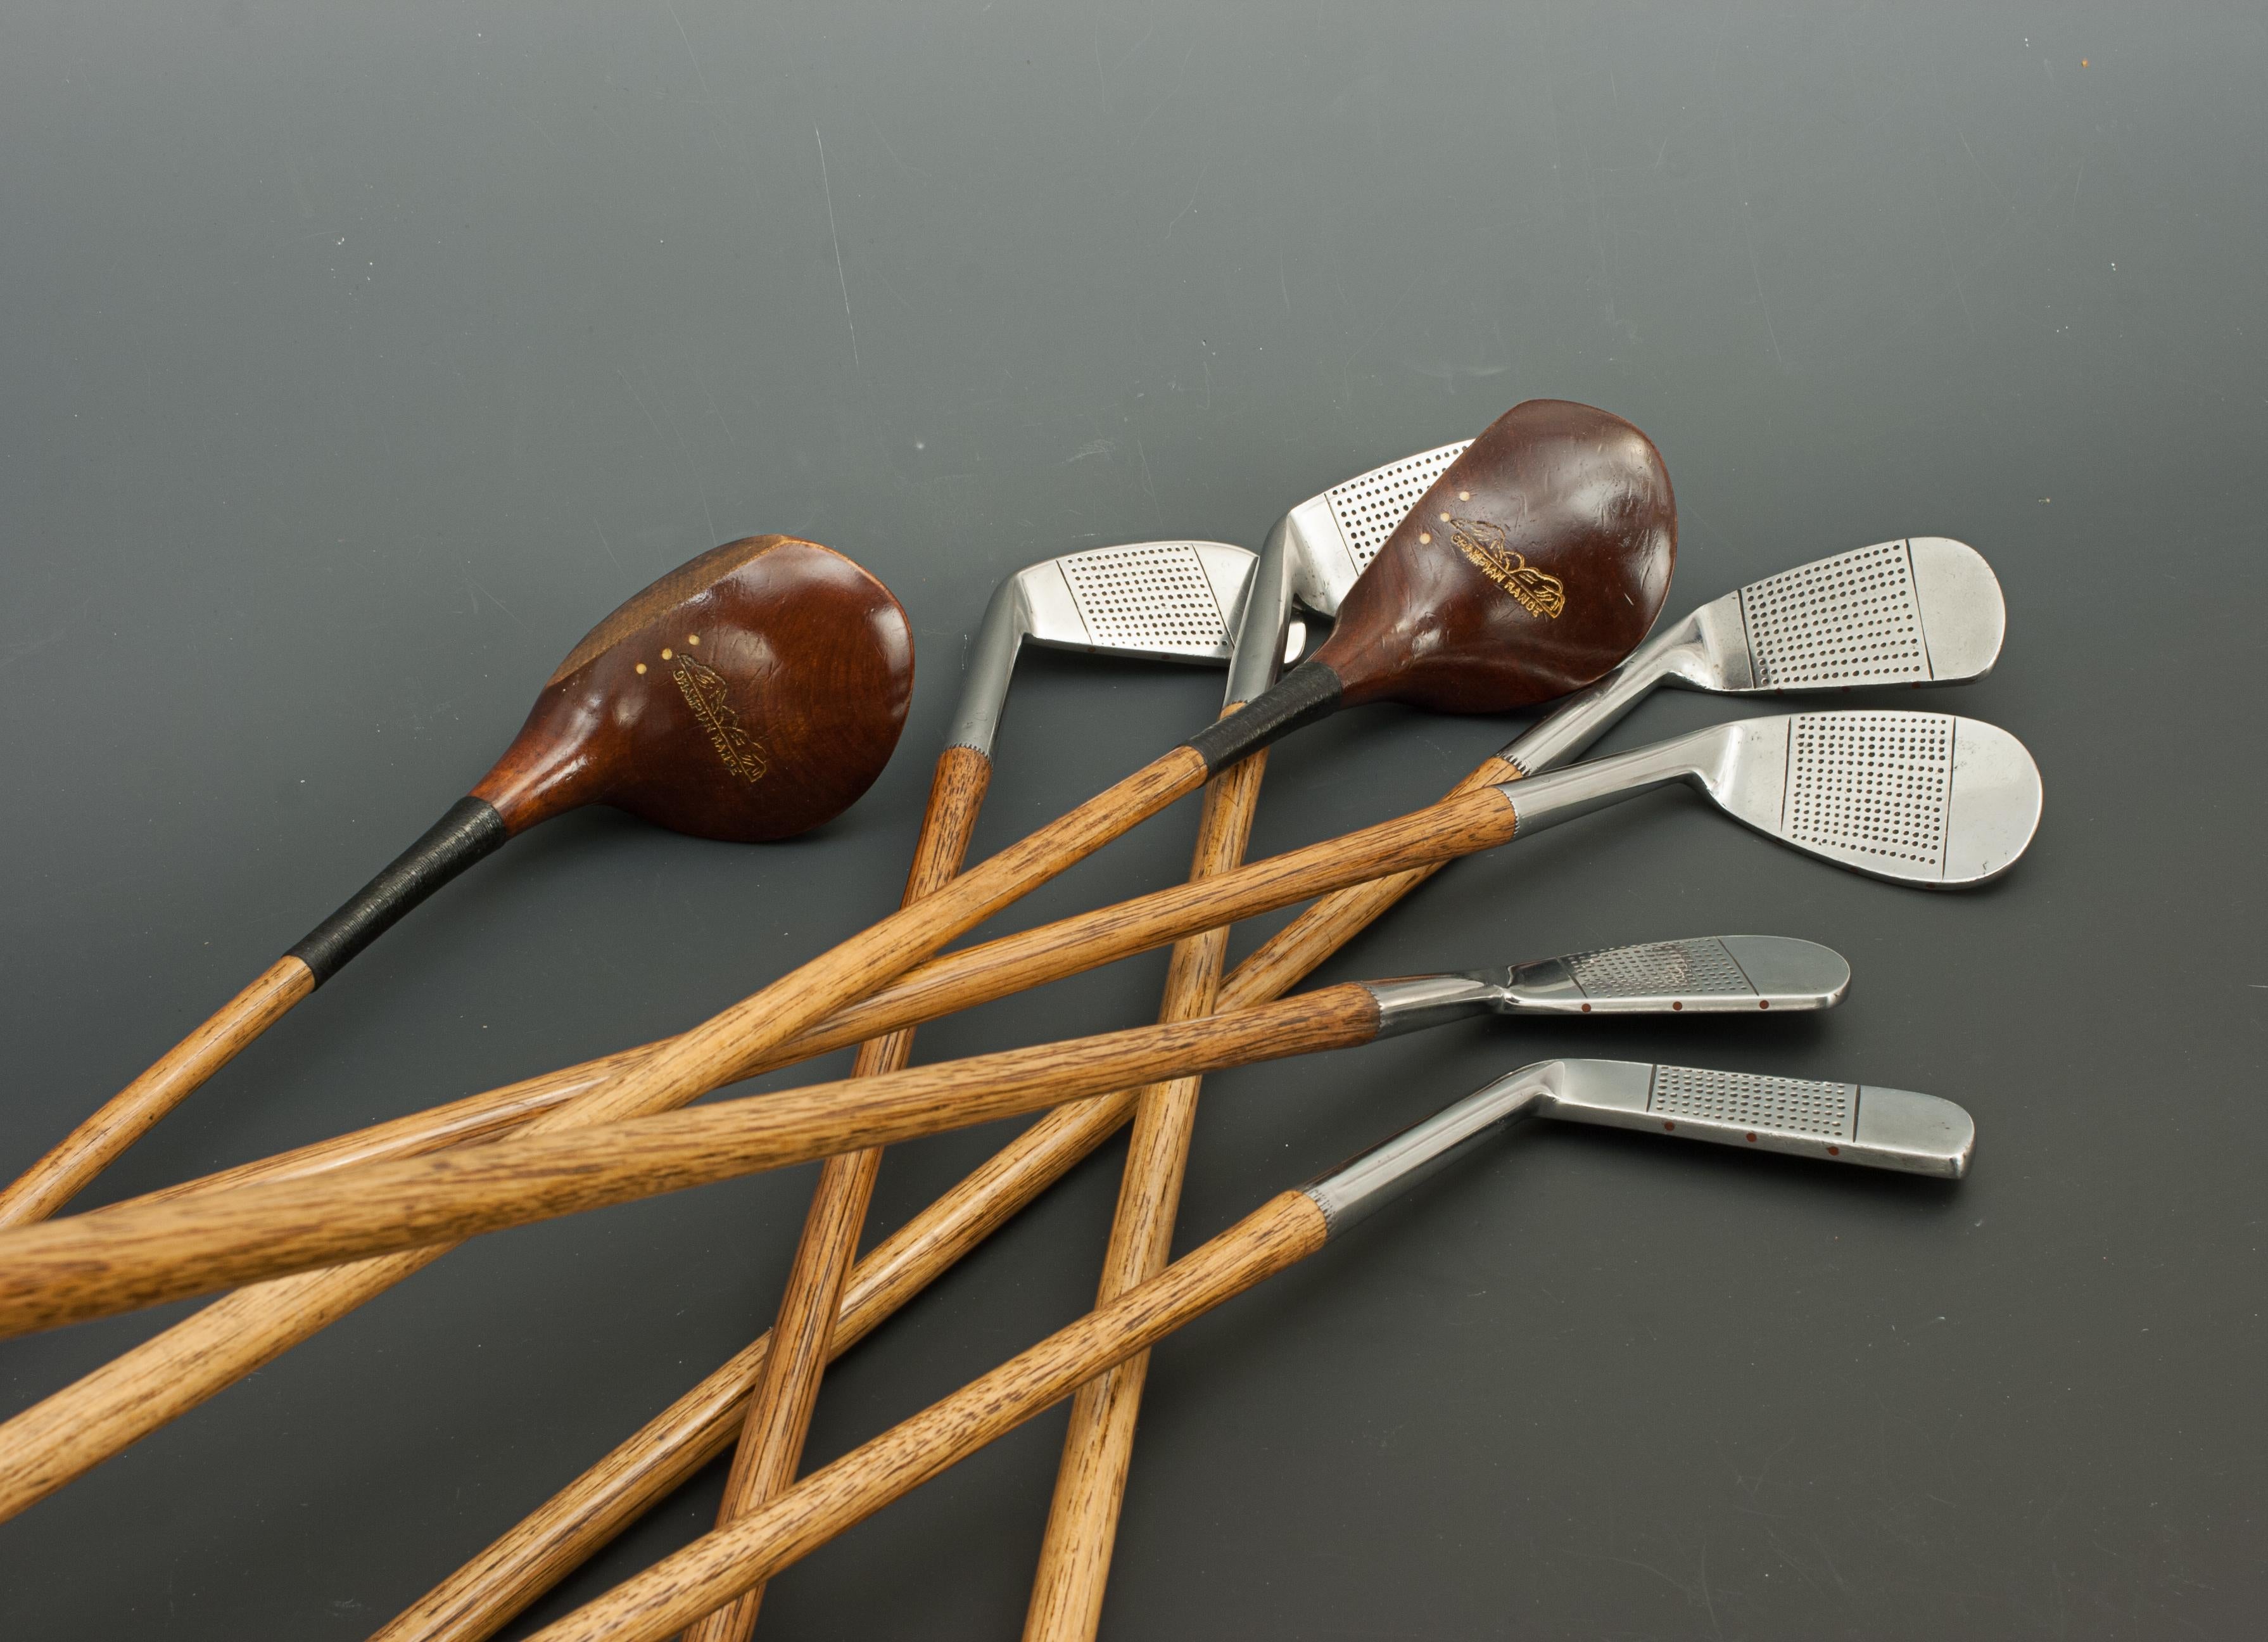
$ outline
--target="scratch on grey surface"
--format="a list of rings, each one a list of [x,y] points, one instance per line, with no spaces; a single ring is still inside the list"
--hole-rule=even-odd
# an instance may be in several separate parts
[[[1754,239],[1755,218],[1737,129],[1729,133],[1729,145],[1734,177],[1742,193],[1743,235],[1769,343],[1778,363],[1785,369],[1786,364],[1770,317],[1769,306],[1761,276],[1761,267]],[[1722,38],[1720,33],[1719,52],[1712,62],[1711,77],[1721,107],[1726,101],[1721,84]]]
[[[705,104],[711,99],[696,55],[693,49],[673,0],[664,0],[665,6],[679,33],[696,75],[696,85]]]
[[[1754,1499],[1767,1481],[1772,1466],[1778,1457],[1795,1443],[1797,1438],[1792,1434],[1767,1456],[1753,1479],[1735,1469],[1734,1483]]]
[[[618,366],[615,369],[618,378],[646,418],[659,440],[666,437],[658,420],[642,397],[629,381],[626,374]]]
[[[1708,1614],[1712,1635],[1721,1638],[1722,1634],[1713,1604],[1713,1596],[1710,1587],[1706,1568],[1706,1548],[1705,1543],[1700,1550],[1699,1562],[1700,1586],[1704,1604]]]
[[[1761,277],[1760,262],[1755,247],[1753,212],[1744,194],[1743,203],[1744,235],[1759,301],[1760,311],[1766,328],[1768,341],[1778,361],[1784,369],[1786,362],[1777,341],[1776,331],[1770,318],[1768,302]]]
[[[499,599],[468,571],[465,577],[468,588],[474,595],[472,609],[475,615],[479,612],[481,597],[485,597],[510,619],[524,632],[527,630],[525,623]]]
[[[1187,202],[1182,209],[1169,224],[1165,240],[1169,243],[1178,223],[1193,210],[1196,201],[1212,165],[1212,155],[1209,153],[1203,164]]]
[[[1135,437],[1145,490],[1151,501],[1154,517],[1162,528],[1162,513],[1158,503],[1155,488],[1146,458],[1146,451],[1138,428]]]
[[[627,576],[627,567],[623,565],[595,515],[591,518],[593,529],[608,556],[618,570]]]
[[[928,180],[925,174],[907,165],[890,143],[886,133],[880,126],[871,127],[873,132],[892,160],[910,178],[925,183]]]
[[[838,273],[838,283],[844,306],[855,370],[859,363],[850,304],[836,223],[820,129],[814,125],[814,139],[818,151],[822,179],[822,188],[829,220],[830,236]]]
[[[91,593],[69,613],[63,624],[48,635],[40,638],[12,642],[0,647],[0,667],[5,667],[18,660],[49,648],[71,636],[74,630],[71,624],[93,603],[98,595]]]
[[[701,479],[699,468],[693,456],[689,445],[665,399],[662,402],[662,413],[669,417],[670,436],[677,445],[690,481],[699,497],[713,546],[718,540],[717,528]],[[647,415],[658,435],[661,432],[659,423],[649,409]],[[627,378],[617,367],[617,373],[629,387]],[[638,403],[644,409],[644,402],[641,397]],[[637,397],[635,390],[631,389],[634,398]]]
[[[1768,1527],[1763,1530],[1766,1541],[1773,1552],[1803,1583],[1823,1594],[1823,1589],[1811,1573],[1783,1543],[1774,1530]]]

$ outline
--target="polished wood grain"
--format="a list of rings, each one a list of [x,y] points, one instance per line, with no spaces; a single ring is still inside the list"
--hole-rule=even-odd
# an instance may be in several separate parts
[[[1372,992],[1347,983],[1227,1015],[1161,1024],[568,1130],[530,1132],[487,1145],[359,1167],[313,1181],[286,1182],[26,1227],[0,1239],[0,1335],[11,1335],[473,1235],[995,1120],[1144,1080],[1367,1043],[1380,1019]]]
[[[1502,711],[1550,699],[1590,684],[1620,664],[1651,630],[1668,593],[1675,550],[1675,497],[1659,452],[1638,428],[1607,411],[1567,401],[1526,401],[1494,421],[1427,490],[1345,596],[1331,633],[1310,658],[1339,674],[1344,706],[1387,699],[1459,713]]]
[[[22,1331],[303,1270],[323,1260],[345,1261],[511,1224],[523,1198],[530,1219],[571,1211],[543,1207],[553,1187],[540,1174],[516,1197],[497,1151],[526,1146],[525,1138],[465,1150],[139,1205],[121,1205],[55,1226],[0,1233],[0,1333]],[[1498,793],[1474,791],[1371,829],[1144,898],[1145,902],[1198,908],[1189,928],[1206,928],[1370,873],[1505,841],[1517,829],[1517,814]],[[665,1111],[722,1080],[733,1055],[696,1033],[529,1126],[530,1135]],[[1088,916],[1105,934],[1142,925],[1138,901]],[[983,867],[895,916],[902,920],[959,895]],[[428,1193],[446,1182],[461,1195],[442,1197],[468,1217],[460,1234]],[[742,1020],[736,1028],[747,1038],[785,1041],[790,1027]],[[669,1169],[656,1169],[651,1191],[680,1189]],[[462,1196],[475,1176],[488,1182],[486,1195]],[[814,1008],[809,990],[782,1011]],[[637,1145],[651,1148],[658,1131],[641,1131]],[[849,1145],[887,1144],[880,1133]],[[695,1070],[672,1071],[673,1055]],[[809,969],[842,959],[842,948]],[[877,931],[847,944],[854,952]],[[578,1174],[587,1185],[604,1171]],[[749,1167],[777,1167],[778,1157]]]
[[[1177,1328],[1315,1251],[1326,1239],[1323,1216],[1304,1194],[1286,1191],[1150,1280],[1089,1314],[956,1392],[809,1476],[768,1506],[711,1533],[541,1632],[535,1642],[657,1642],[795,1561],[1058,1401],[1094,1374],[1152,1344]]]
[[[315,988],[314,976],[299,958],[281,958],[155,1064],[81,1123],[0,1194],[0,1227],[31,1223],[51,1215],[145,1132]]]
[[[914,664],[910,624],[895,596],[855,562],[815,542],[776,534],[747,537],[710,550],[656,581],[605,618],[571,652],[548,681],[512,745],[471,792],[494,806],[514,835],[575,806],[602,803],[690,836],[751,843],[796,836],[838,814],[869,788],[891,755],[910,703]]]
[[[1501,776],[1463,783],[1449,799],[1388,822],[1246,865],[1216,879],[1186,884],[939,956],[784,1043],[748,1055],[733,1066],[724,1082],[749,1077],[1023,990],[1373,876],[1416,872],[1415,884],[1456,854],[1492,847],[1508,839],[1514,819],[1508,808],[1478,791],[1517,775],[1504,761],[1491,759],[1482,768]],[[561,1107],[659,1050],[665,1040],[519,1082],[131,1199],[137,1205],[274,1179],[307,1177],[352,1163],[415,1155],[504,1133]],[[1306,914],[1270,942],[1318,963],[1333,950],[1343,920],[1324,907],[1363,905],[1381,911],[1406,891],[1365,885]]]
[[[1668,592],[1677,543],[1674,491],[1658,451],[1639,430],[1612,413],[1567,401],[1531,401],[1513,408],[1484,431],[1428,490],[1346,595],[1331,633],[1310,660],[1337,677],[1342,705],[1390,699],[1458,712],[1499,711],[1550,699],[1590,683],[1620,663],[1651,629]]]
[[[261,1285],[217,1302],[0,1425],[0,1521],[268,1362],[438,1255],[428,1251],[345,1267]],[[1165,904],[1148,917],[1108,908],[1071,921],[1103,947],[1129,952],[1296,900],[1372,873],[1400,872],[1507,840],[1517,824],[1513,808],[1494,794],[1476,791],[1349,837],[1366,841],[1354,858],[1328,843],[1253,864],[1215,880],[1180,886],[1144,900]],[[641,1058],[614,1080],[601,1081],[526,1126],[531,1130],[581,1121],[587,1104],[652,1064]],[[1039,965],[1034,944],[1019,936],[1001,944],[1020,953],[1023,985]],[[907,1001],[916,1012],[958,1007],[932,988]],[[122,1204],[76,1219],[86,1226],[140,1207]],[[885,1027],[880,1022],[851,1026],[851,1042]],[[187,1207],[208,1194],[197,1194],[148,1207]],[[961,983],[980,990],[981,971]]]
[[[841,1305],[883,1154],[877,1146],[829,1158],[823,1165],[770,1337],[774,1344],[753,1389],[716,1519],[720,1526],[770,1500],[794,1481]],[[901,903],[909,905],[942,888],[961,869],[990,776],[990,757],[968,747],[948,747],[939,760]],[[687,1642],[742,1642],[753,1631],[763,1593],[757,1586],[688,1631]],[[914,1034],[908,1027],[862,1042],[853,1066],[853,1079],[873,1079],[907,1067]]]
[[[1138,1353],[1082,1387],[1074,1398],[1025,1625],[1027,1638],[1090,1636],[1099,1618],[1146,1353]],[[1165,1268],[1200,1080],[1185,1077],[1150,1086],[1138,1093],[1132,1134],[1096,1298],[1100,1306]],[[1218,877],[1241,863],[1264,773],[1265,749],[1216,777],[1208,791],[1207,815],[1189,876],[1195,880]],[[1189,1020],[1212,1011],[1219,994],[1229,929],[1219,926],[1179,940],[1172,950],[1160,1019]],[[1119,1387],[1137,1388],[1131,1398]]]
[[[939,949],[946,942],[1205,781],[1204,761],[1186,747],[1175,749],[1066,815],[954,880],[946,891],[898,912],[735,1006],[638,1059],[526,1125],[533,1133],[668,1109],[716,1086],[733,1065],[759,1058]],[[0,1520],[17,1511],[248,1373],[388,1286],[436,1255],[428,1252],[360,1263],[336,1273],[307,1273],[289,1293],[248,1301],[242,1311],[225,1310],[243,1296],[230,1296],[0,1426]],[[264,1296],[284,1285],[261,1285],[251,1292]],[[159,1207],[178,1208],[199,1201],[195,1197]]]
[[[913,666],[910,624],[889,589],[849,558],[814,542],[768,534],[714,548],[648,586],[600,623],[554,672],[512,744],[471,792],[501,819],[506,837],[582,804],[608,804],[693,836],[742,842],[777,840],[832,819],[869,788],[894,750],[910,702]],[[96,1112],[0,1195],[0,1226],[44,1219],[320,984],[316,968],[289,954]],[[449,864],[423,881],[389,889],[394,917],[461,868]]]
[[[389,1623],[374,1642],[482,1642],[724,1450],[740,1429],[746,1397],[770,1350],[767,1334],[732,1358]],[[851,1271],[829,1346],[831,1358],[849,1350],[1122,1128],[1131,1116],[1138,1091],[1124,1091],[1053,1108],[857,1263]],[[1440,868],[1431,865],[1336,891],[1317,902],[1239,964],[1219,989],[1218,1010],[1246,1008],[1278,998]],[[1459,784],[1452,797],[1516,780],[1521,772],[1501,758],[1491,757]]]

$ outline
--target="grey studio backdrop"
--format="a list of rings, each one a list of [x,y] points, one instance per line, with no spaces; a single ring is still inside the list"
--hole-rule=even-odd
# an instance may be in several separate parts
[[[2266,31],[2257,7],[1749,6],[313,5],[16,5],[0,21],[0,895],[1,1166],[12,1174],[415,836],[499,751],[559,655],[616,600],[701,549],[755,531],[809,534],[873,567],[911,610],[921,673],[899,757],[859,806],[808,838],[754,850],[679,839],[600,811],[544,828],[439,895],[109,1171],[92,1204],[659,1035],[702,1017],[893,907],[970,631],[997,578],[1070,549],[1167,535],[1258,539],[1291,502],[1543,394],[1608,405],[1654,436],[1676,482],[1683,533],[1672,613],[1796,562],[1908,533],[1969,539],[2004,578],[2011,637],[1996,675],[1928,703],[1998,721],[2028,740],[2049,784],[2039,842],[2009,880],[1965,897],[1901,893],[1780,850],[1670,792],[1454,868],[1328,966],[1327,979],[1466,966],[1654,937],[1751,929],[1830,941],[1855,965],[1849,1005],[1816,1020],[1466,1028],[1212,1079],[1182,1216],[1184,1248],[1278,1189],[1521,1061],[1570,1051],[1889,1083],[1952,1096],[1979,1119],[1976,1172],[1957,1189],[1590,1132],[1528,1132],[1163,1347],[1152,1375],[1104,1624],[1109,1637],[2231,1637],[2262,1612],[2261,1014],[2258,709]],[[363,1636],[769,1323],[813,1178],[807,1168],[486,1238],[0,1530],[0,1632],[11,1638]],[[819,1553],[773,1587],[762,1624],[779,1637],[1003,1637],[1020,1623],[1063,1427],[1058,1410]],[[1080,1170],[837,1367],[821,1398],[809,1461],[834,1457],[1086,1308],[1116,1190],[1116,1146]],[[1211,718],[1219,677],[1042,655],[1020,667],[978,850],[1002,845]],[[1518,727],[1378,709],[1311,731],[1275,756],[1253,849],[1273,853],[1428,801]],[[1156,955],[924,1029],[924,1059],[1144,1021],[1163,973]],[[1185,805],[1032,898],[1019,924],[1177,880],[1194,827]],[[184,1312],[182,1307],[0,1344],[7,1409],[25,1407]],[[713,1467],[528,1616],[521,1635],[704,1528],[722,1482]],[[994,1128],[893,1152],[869,1236],[898,1224],[1006,1138]],[[1672,695],[1646,704],[1609,749],[1753,708]]]

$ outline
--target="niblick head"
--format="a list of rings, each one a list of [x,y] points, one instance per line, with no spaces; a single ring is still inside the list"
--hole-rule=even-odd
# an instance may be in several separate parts
[[[1494,712],[1533,704],[1586,686],[1617,666],[1646,636],[1666,599],[1675,557],[1675,519],[1671,482],[1657,450],[1638,428],[1611,413],[1566,401],[1528,401],[1498,417],[1432,485],[1344,599],[1332,635],[1314,654],[1342,680],[1345,705],[1387,699],[1456,712]]]
[[[835,817],[865,792],[889,759],[909,706],[913,662],[910,627],[898,601],[877,578],[845,556],[810,541],[770,534],[731,542],[696,557],[637,593],[591,630],[554,673],[512,745],[473,792],[496,807],[513,833],[581,804],[605,803],[683,834],[732,842],[763,842],[792,836]]]

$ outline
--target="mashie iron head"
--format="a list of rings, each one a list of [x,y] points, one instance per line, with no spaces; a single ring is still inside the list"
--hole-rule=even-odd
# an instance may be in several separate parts
[[[1727,593],[1688,618],[1702,642],[1706,664],[1671,681],[1726,692],[1774,692],[1953,682],[1982,678],[1998,660],[2006,631],[2006,604],[1997,578],[1981,555],[1963,542],[1940,536],[1890,541],[1793,568]]]
[[[2003,873],[2025,850],[2038,827],[2043,795],[2039,772],[2024,745],[2006,732],[1979,720],[1947,714],[1845,711],[1779,716],[1720,726],[1726,754],[1703,784],[1727,811],[1759,831],[1868,875],[1944,888],[1977,884]]]
[[[1528,777],[1562,766],[1580,755],[1651,690],[1663,685],[1726,694],[1799,693],[1873,687],[1955,684],[1984,677],[1998,659],[2007,623],[2000,585],[1980,553],[1948,537],[1896,540],[1804,564],[1724,594],[1649,638],[1621,668],[1563,703],[1498,755]]]
[[[1690,782],[1744,823],[1796,848],[1877,878],[1927,887],[1963,887],[1984,882],[2007,870],[2028,847],[2039,822],[2043,796],[2039,771],[2022,744],[2006,732],[1979,720],[1943,714],[1855,711],[1763,717],[1707,728],[1645,747],[1533,777],[1496,789],[1514,809],[1521,837],[1671,782]]]

